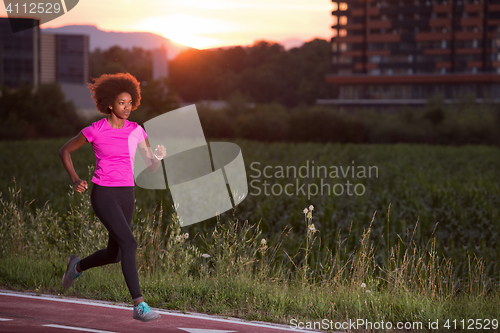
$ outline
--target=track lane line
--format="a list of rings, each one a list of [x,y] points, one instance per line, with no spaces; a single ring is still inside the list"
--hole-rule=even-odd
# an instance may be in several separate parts
[[[45,327],[59,328],[63,329],[80,331],[96,333],[118,333],[116,332],[115,332],[100,330],[93,329],[68,326],[53,324],[49,324],[45,325],[41,325]]]

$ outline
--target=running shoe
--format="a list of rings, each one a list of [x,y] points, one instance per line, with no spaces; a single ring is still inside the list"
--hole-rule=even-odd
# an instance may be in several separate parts
[[[62,279],[62,283],[64,288],[67,289],[71,286],[74,280],[79,277],[83,275],[83,271],[79,273],[76,272],[76,265],[80,260],[77,255],[72,254],[68,259],[67,264],[67,269],[64,274]]]
[[[147,303],[143,301],[136,306],[134,306],[133,314],[133,318],[140,321],[147,322],[155,319],[160,318],[160,314],[151,309]]]

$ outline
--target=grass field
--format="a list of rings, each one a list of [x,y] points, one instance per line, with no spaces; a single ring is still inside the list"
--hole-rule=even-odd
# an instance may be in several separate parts
[[[500,156],[498,148],[477,146],[450,147],[413,145],[369,145],[261,143],[248,141],[233,141],[241,146],[251,193],[236,209],[216,218],[181,229],[177,224],[169,191],[153,191],[136,188],[136,211],[134,217],[134,232],[139,242],[138,261],[143,289],[155,306],[212,312],[286,323],[292,318],[307,320],[359,318],[398,321],[476,318],[499,318],[500,263],[499,258]],[[56,154],[66,140],[41,140],[16,142],[0,142],[1,244],[0,284],[13,288],[62,292],[60,282],[65,256],[76,251],[82,258],[107,244],[107,233],[92,212],[88,192],[81,195],[71,191],[69,179]],[[88,297],[129,300],[118,265],[93,271],[70,292]],[[95,162],[91,146],[87,145],[71,155],[76,170],[82,179],[90,180],[91,167]],[[38,258],[40,269],[33,271],[25,261],[30,257]],[[314,204],[313,216],[308,219],[302,210]],[[314,194],[315,189],[328,189],[328,183],[336,192]],[[106,277],[107,282],[98,282],[90,276]]]

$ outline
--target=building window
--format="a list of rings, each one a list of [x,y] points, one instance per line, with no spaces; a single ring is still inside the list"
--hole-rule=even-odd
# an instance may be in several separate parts
[[[339,3],[339,10],[344,11],[348,9],[348,7],[347,3],[343,2]]]
[[[340,29],[339,32],[339,36],[341,37],[345,37],[347,34],[347,30],[345,29]]]
[[[339,24],[342,25],[346,25],[347,23],[347,16],[340,16],[339,20]]]
[[[339,60],[339,63],[346,64],[350,64],[352,61],[352,57],[348,56],[340,56],[338,60]]]
[[[333,21],[333,25],[335,25],[333,26],[338,25],[338,17],[334,15],[333,17],[332,15]]]
[[[447,44],[446,40],[442,40],[441,45],[441,47],[442,49],[446,49],[447,45]]]
[[[338,6],[337,2],[334,2],[332,3],[333,7],[333,11],[337,11],[338,10]]]
[[[347,75],[352,74],[352,70],[350,69],[340,69],[338,72],[338,74],[343,75]]]

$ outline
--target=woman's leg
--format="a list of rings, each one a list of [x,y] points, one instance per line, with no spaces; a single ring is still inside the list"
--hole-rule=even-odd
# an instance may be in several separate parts
[[[80,267],[83,270],[98,266],[120,261],[122,262],[122,271],[129,290],[134,301],[143,298],[140,289],[136,263],[136,255],[137,243],[131,231],[131,223],[135,206],[133,187],[105,187],[94,184],[91,194],[91,201],[94,211],[97,216],[105,226],[109,233],[108,248],[99,251],[81,260]]]
[[[90,268],[101,266],[113,263],[116,263],[120,261],[120,252],[118,243],[109,235],[108,244],[107,248],[99,250],[85,258],[81,260],[77,266],[77,270],[78,272],[86,270]]]

